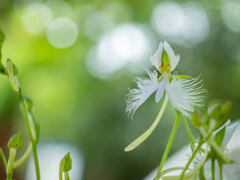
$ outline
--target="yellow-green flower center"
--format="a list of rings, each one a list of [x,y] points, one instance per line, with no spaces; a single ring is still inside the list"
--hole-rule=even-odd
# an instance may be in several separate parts
[[[161,59],[162,57],[161,62],[161,64],[159,68],[161,73],[163,74],[164,72],[168,74],[170,73],[170,71],[171,67],[169,58],[167,52],[163,50],[163,53]]]

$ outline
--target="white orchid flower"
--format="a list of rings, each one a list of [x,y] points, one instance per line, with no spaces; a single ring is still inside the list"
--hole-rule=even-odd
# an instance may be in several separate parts
[[[220,131],[224,129],[224,135],[223,139],[221,143],[221,147],[224,148],[226,147],[229,142],[231,138],[239,123],[240,122],[236,122],[231,124],[231,122],[229,119],[227,122],[215,131],[212,133],[215,135]]]
[[[165,91],[166,93],[165,100],[157,117],[151,126],[139,137],[125,148],[125,151],[130,151],[138,146],[145,140],[146,140],[156,127],[160,120],[166,107],[168,100],[169,99],[174,108],[179,111],[185,116],[190,117],[190,112],[194,111],[195,106],[201,106],[203,96],[200,95],[206,90],[203,90],[201,84],[200,86],[201,81],[198,81],[198,78],[190,78],[190,76],[171,74],[177,65],[180,59],[180,55],[175,55],[174,52],[168,43],[165,40],[164,43],[161,42],[158,49],[155,53],[150,59],[151,62],[161,74],[159,78],[156,70],[152,72],[148,72],[149,78],[135,78],[138,88],[130,90],[126,100],[127,104],[126,113],[133,115],[138,108],[156,91],[155,100],[158,103],[162,98]]]
[[[197,86],[202,82],[197,80],[199,78],[188,78],[186,79],[180,78],[184,76],[171,75],[171,73],[177,65],[180,59],[180,55],[175,55],[172,49],[168,43],[165,40],[164,43],[161,42],[158,49],[155,53],[150,59],[151,62],[162,75],[158,79],[158,75],[157,71],[149,72],[148,71],[149,79],[143,78],[136,78],[138,89],[131,89],[127,97],[127,106],[126,111],[128,114],[132,114],[156,91],[155,100],[158,103],[162,98],[165,91],[170,101],[174,108],[178,110],[184,115],[190,118],[190,112],[194,112],[194,107],[201,105],[202,99],[200,95],[203,91],[201,86]],[[189,77],[188,75],[184,77]]]

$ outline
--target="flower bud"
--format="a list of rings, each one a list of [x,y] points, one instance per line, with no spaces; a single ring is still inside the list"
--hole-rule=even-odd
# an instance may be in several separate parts
[[[19,132],[18,133],[13,135],[9,140],[7,145],[8,147],[8,149],[13,148],[15,149],[16,147],[18,152],[22,147],[22,133],[21,131]]]
[[[9,77],[12,89],[17,92],[19,91],[19,87],[20,85],[19,83],[16,75],[18,74],[18,70],[15,64],[13,63],[12,62],[10,59],[8,59],[6,65],[6,67]]]
[[[192,116],[190,120],[194,127],[199,127],[203,125],[206,120],[207,116],[205,111],[203,109],[195,108],[195,111],[194,111]]]
[[[208,113],[210,122],[213,118],[217,123],[214,129],[217,129],[223,125],[228,119],[227,120],[231,107],[231,102],[229,101],[223,102],[219,101],[215,101],[211,103],[210,103],[208,107]]]

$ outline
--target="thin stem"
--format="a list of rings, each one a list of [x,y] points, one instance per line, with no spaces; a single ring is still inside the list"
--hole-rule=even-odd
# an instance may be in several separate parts
[[[164,164],[166,160],[171,147],[173,141],[176,133],[180,118],[181,113],[178,110],[177,115],[172,131],[170,136],[168,142],[167,146],[164,152],[162,160],[161,160],[157,175],[155,179],[156,180],[158,180],[161,176],[162,169]]]
[[[223,164],[219,162],[219,170],[220,176],[220,180],[223,180]]]
[[[215,158],[213,155],[211,158],[211,170],[212,176],[212,180],[215,180]]]
[[[5,156],[1,148],[0,149],[0,155],[3,161],[5,168],[6,170],[7,168],[7,161]]]
[[[140,136],[127,146],[127,147],[123,150],[127,152],[132,150],[139,146],[140,144],[146,140],[156,127],[158,124],[166,108],[168,100],[168,96],[166,95],[165,94],[165,99],[163,104],[158,115],[151,126]]]
[[[183,114],[183,119],[185,127],[189,136],[191,143],[192,144],[194,144],[194,137],[191,131],[186,118]]]
[[[21,92],[20,93],[20,100],[22,104],[24,113],[26,120],[27,127],[31,142],[32,142],[33,150],[33,155],[34,159],[35,167],[36,172],[37,180],[40,180],[40,171],[38,159],[36,144],[32,134],[30,122],[28,115],[28,113],[26,103]]]
[[[17,160],[15,161],[13,165],[13,169],[15,169],[19,167],[24,163],[25,163],[27,159],[32,151],[32,143],[29,143],[28,147],[24,154]]]
[[[7,174],[7,180],[12,180],[12,178],[13,172],[9,173],[11,174]]]
[[[182,180],[186,171],[193,160],[195,156],[200,149],[203,143],[203,141],[201,141],[198,145],[196,149],[193,151],[192,155],[188,161],[185,167],[181,173],[180,178],[180,180]]]
[[[12,180],[13,170],[13,164],[16,156],[16,152],[17,152],[16,148],[10,148],[9,151],[9,156],[6,172],[7,176],[7,180]]]

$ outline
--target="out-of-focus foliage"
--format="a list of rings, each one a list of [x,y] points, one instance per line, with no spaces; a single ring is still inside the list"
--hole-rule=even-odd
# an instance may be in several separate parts
[[[25,91],[34,102],[35,106],[34,113],[41,125],[40,142],[50,141],[66,141],[74,143],[84,153],[85,159],[84,179],[88,180],[95,179],[115,180],[140,179],[147,175],[160,161],[174,118],[173,108],[169,106],[160,124],[148,140],[135,151],[128,153],[123,152],[124,147],[147,128],[153,121],[161,105],[154,102],[152,97],[138,110],[131,121],[125,114],[125,97],[129,87],[135,86],[132,80],[135,76],[146,76],[145,68],[150,67],[149,57],[156,49],[159,42],[163,40],[168,41],[181,58],[176,70],[193,76],[201,75],[204,85],[208,92],[207,96],[209,100],[218,98],[232,100],[232,111],[230,115],[232,119],[239,117],[240,93],[240,43],[240,13],[240,1],[191,1],[115,0],[111,1],[103,0],[74,0],[70,1],[52,0],[41,0],[37,1],[27,0],[0,0],[0,28],[4,31],[6,39],[3,46],[3,65],[9,57],[19,68],[19,78]],[[19,129],[23,129],[23,146],[26,146],[26,133],[24,117],[19,110],[19,103],[16,96],[12,91],[7,77],[0,76],[0,146],[5,147],[10,136]],[[183,145],[188,141],[187,136],[181,124],[172,152]],[[16,174],[19,178],[24,177],[24,171]]]

